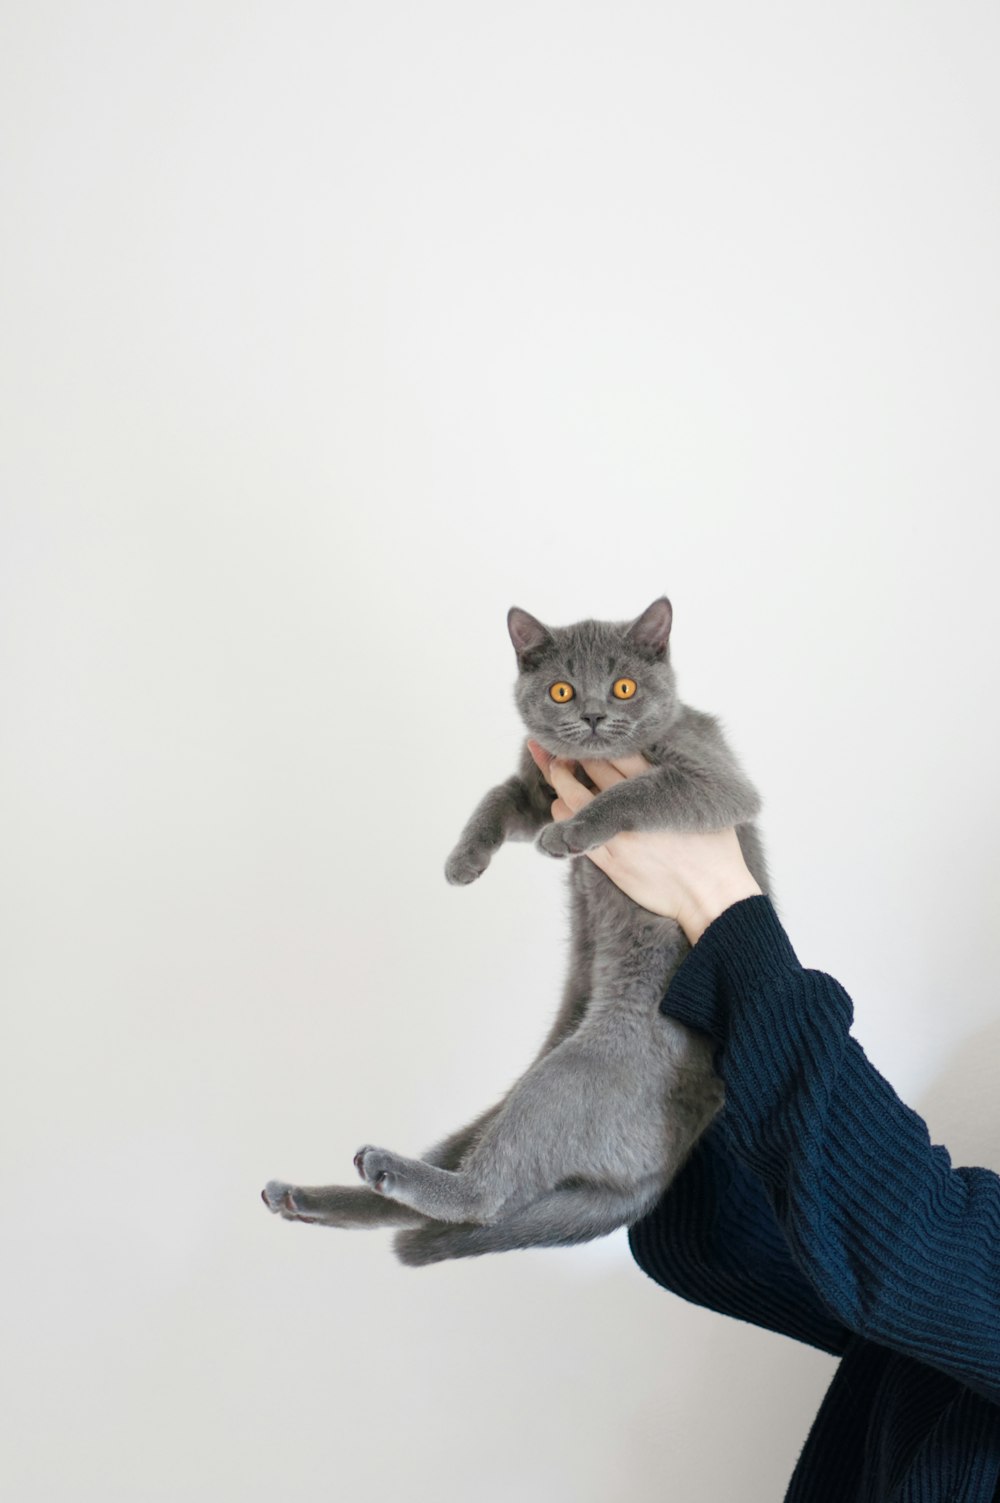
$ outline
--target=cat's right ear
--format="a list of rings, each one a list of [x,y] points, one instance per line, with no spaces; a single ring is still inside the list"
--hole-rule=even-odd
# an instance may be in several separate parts
[[[530,666],[533,658],[541,649],[553,643],[553,639],[548,629],[532,615],[518,607],[513,607],[508,611],[507,621],[508,629],[517,655],[519,666],[525,667]]]

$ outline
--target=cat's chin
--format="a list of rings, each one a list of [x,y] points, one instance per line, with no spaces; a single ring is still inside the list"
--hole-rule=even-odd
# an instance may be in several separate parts
[[[561,743],[552,741],[541,743],[549,754],[556,757],[577,761],[590,760],[609,760],[634,754],[639,748],[632,743],[617,741],[611,741],[606,738],[596,737],[592,739],[587,738],[578,742],[569,742]]]

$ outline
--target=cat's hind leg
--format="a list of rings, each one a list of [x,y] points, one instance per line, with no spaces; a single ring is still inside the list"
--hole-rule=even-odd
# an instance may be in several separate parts
[[[635,1070],[620,1050],[609,1059],[600,1039],[585,1039],[579,1031],[534,1064],[511,1091],[476,1143],[453,1171],[367,1144],[359,1149],[353,1161],[362,1179],[379,1195],[412,1207],[435,1221],[491,1223],[533,1202],[566,1180],[629,1185],[643,1180],[663,1157],[665,1094],[654,1079],[640,1102]]]
[[[409,1266],[424,1266],[445,1260],[540,1246],[568,1246],[599,1238],[638,1219],[657,1199],[661,1189],[659,1180],[628,1192],[592,1185],[558,1187],[529,1205],[490,1224],[445,1224],[433,1221],[397,1232],[393,1247],[399,1260]]]
[[[412,1159],[375,1146],[365,1145],[355,1155],[354,1162],[360,1176],[376,1197],[420,1210],[425,1217],[451,1222],[460,1222],[472,1219],[488,1220],[496,1213],[504,1197],[480,1178],[460,1169],[447,1170],[418,1159]]]
[[[304,1187],[270,1180],[260,1196],[269,1210],[287,1220],[345,1228],[418,1226],[428,1219],[418,1211],[366,1188],[337,1185],[321,1187]],[[484,1129],[500,1109],[500,1102],[437,1144],[424,1155],[426,1161],[443,1169],[456,1170],[467,1151],[475,1145]]]
[[[443,1222],[494,1222],[533,1202],[566,1180],[596,1184],[632,1184],[645,1179],[663,1152],[650,1125],[664,1106],[658,1081],[646,1104],[637,1102],[633,1068],[617,1054],[609,1060],[600,1040],[584,1039],[579,1031],[532,1065],[512,1089],[472,1149],[456,1169],[446,1169],[365,1143],[355,1155],[355,1169],[373,1191]],[[647,1123],[647,1130],[635,1130],[635,1122]]]
[[[426,1218],[409,1207],[375,1194],[369,1189],[345,1186],[307,1187],[293,1186],[280,1181],[269,1181],[261,1195],[269,1210],[287,1220],[345,1228],[375,1227],[380,1226],[415,1227],[424,1223]]]
[[[487,1109],[471,1122],[450,1134],[420,1156],[425,1163],[442,1169],[457,1170],[466,1155],[479,1141],[484,1131],[494,1119],[503,1106],[503,1100]]]

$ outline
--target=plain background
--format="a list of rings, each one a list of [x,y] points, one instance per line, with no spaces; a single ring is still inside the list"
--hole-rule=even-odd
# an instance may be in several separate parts
[[[532,1057],[557,1001],[567,946],[562,870],[524,845],[505,850],[476,888],[448,889],[442,862],[481,792],[513,769],[519,734],[505,612],[515,602],[552,622],[631,618],[664,591],[675,603],[674,661],[684,699],[718,713],[767,803],[763,822],[780,910],[801,959],[844,982],[867,1053],[960,1161],[1000,1164],[996,781],[1000,19],[995,4],[311,3],[6,3],[0,15],[2,174],[2,1127],[4,1496],[34,1500],[261,1500],[296,1496],[527,1503],[779,1498],[834,1367],[832,1358],[680,1302],[633,1267],[624,1239],[408,1271],[380,1235],[287,1226],[258,1201],[265,1179],[344,1180],[363,1140],[416,1152],[496,1098]]]

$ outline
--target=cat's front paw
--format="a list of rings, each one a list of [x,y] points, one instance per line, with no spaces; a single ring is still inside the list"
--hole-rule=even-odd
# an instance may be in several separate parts
[[[483,846],[459,845],[450,855],[445,865],[446,880],[452,885],[468,885],[478,879],[490,862],[491,852]]]
[[[537,838],[536,845],[543,853],[556,858],[561,858],[581,854],[591,847],[592,842],[586,839],[581,829],[570,820],[545,826]]]

